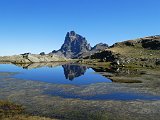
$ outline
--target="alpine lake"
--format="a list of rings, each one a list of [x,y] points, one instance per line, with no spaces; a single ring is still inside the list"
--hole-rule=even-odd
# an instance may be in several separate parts
[[[72,63],[60,63],[57,62],[53,63],[45,63],[23,64],[18,64],[0,63],[0,99],[10,101],[14,103],[22,105],[25,109],[25,112],[30,115],[42,116],[46,117],[53,118],[68,120],[133,120],[131,119],[138,120],[159,120],[160,116],[160,70],[144,69],[116,69],[90,66]]]

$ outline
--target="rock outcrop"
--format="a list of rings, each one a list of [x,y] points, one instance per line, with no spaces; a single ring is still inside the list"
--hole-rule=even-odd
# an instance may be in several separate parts
[[[157,36],[153,36],[142,38],[141,38],[140,42],[144,48],[150,49],[153,50],[160,50],[160,35],[155,35]]]

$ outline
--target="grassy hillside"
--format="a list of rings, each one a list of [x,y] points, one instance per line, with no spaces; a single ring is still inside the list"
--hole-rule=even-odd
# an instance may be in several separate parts
[[[148,58],[153,59],[153,58],[157,59],[155,58],[160,58],[160,50],[154,50],[143,48],[141,44],[138,44],[134,46],[129,46],[122,44],[120,45],[118,45],[109,49],[110,50],[113,52],[118,53],[122,55],[127,57],[140,58]]]
[[[160,66],[160,36],[151,36],[149,37],[141,38],[134,40],[130,40],[122,42],[116,43],[105,50],[97,53],[87,58],[99,60],[101,62],[111,62],[111,64],[125,66],[123,65],[141,67],[149,67],[154,68]]]

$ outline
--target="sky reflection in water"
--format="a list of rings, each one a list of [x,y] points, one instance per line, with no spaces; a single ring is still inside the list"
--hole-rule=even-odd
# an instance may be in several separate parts
[[[41,81],[43,82],[61,84],[67,84],[82,85],[95,83],[106,82],[110,82],[112,81],[103,76],[99,74],[95,74],[93,69],[92,68],[88,68],[85,66],[78,65],[72,64],[68,64],[52,67],[44,67],[29,69],[23,69],[22,67],[14,66],[16,65],[1,64],[0,67],[0,72],[21,72],[13,77],[17,78],[29,80]]]

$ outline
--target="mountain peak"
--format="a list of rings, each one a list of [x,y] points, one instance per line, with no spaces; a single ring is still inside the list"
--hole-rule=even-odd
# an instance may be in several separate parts
[[[69,31],[71,32],[67,32],[67,34],[66,34],[64,42],[60,49],[57,51],[53,51],[52,53],[65,56],[65,57],[70,58],[77,58],[82,57],[82,55],[86,53],[88,54],[90,53],[92,48],[91,47],[89,43],[87,42],[86,38],[81,35],[78,34],[74,31]],[[100,43],[102,44],[97,45],[92,52],[95,52],[105,47],[105,48],[107,47],[103,45],[105,44]]]
[[[70,36],[76,36],[76,35],[75,31],[70,31]]]
[[[58,51],[61,51],[64,55],[64,56],[69,58],[73,58],[78,55],[84,52],[86,52],[90,50],[91,48],[92,47],[88,44],[86,39],[82,36],[78,34],[77,35],[75,31],[69,31],[71,32],[67,32],[64,43],[61,47],[62,48]]]
[[[69,31],[71,32],[67,32],[66,37],[66,39],[70,39],[71,41],[76,40],[77,36],[78,35],[74,32],[76,31]]]

